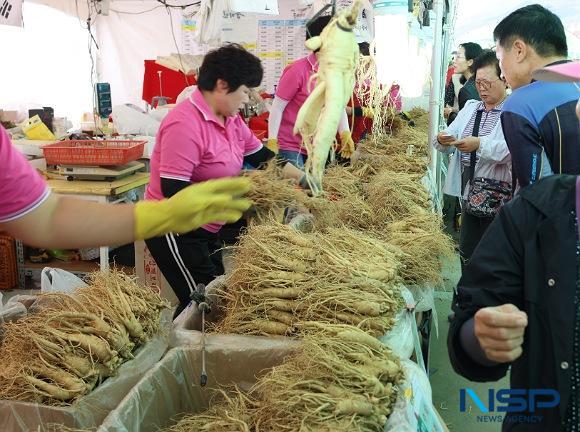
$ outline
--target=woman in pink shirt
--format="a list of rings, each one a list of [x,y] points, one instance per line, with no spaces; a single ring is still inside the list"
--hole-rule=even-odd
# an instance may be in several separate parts
[[[77,248],[123,244],[171,232],[187,232],[216,219],[236,221],[252,203],[238,198],[250,189],[250,182],[246,179],[224,179],[191,186],[171,198],[155,202],[140,202],[136,204],[103,204],[51,194],[47,183],[12,144],[6,131],[0,125],[0,230],[7,232],[30,246],[60,248]]]
[[[169,197],[192,184],[211,179],[239,175],[244,163],[257,167],[274,156],[273,152],[261,144],[238,114],[241,105],[248,100],[249,88],[259,86],[263,76],[263,69],[259,59],[238,45],[230,44],[208,53],[205,57],[199,71],[197,88],[188,98],[177,105],[164,119],[156,137],[156,142],[151,158],[151,180],[146,192],[146,200],[157,200]],[[175,317],[189,304],[191,294],[196,290],[197,284],[207,284],[224,271],[220,251],[222,246],[218,234],[225,222],[218,218],[198,229],[181,235],[172,233],[147,240],[148,247],[157,264],[179,299],[180,303],[175,313]]]
[[[317,52],[313,52],[307,56],[296,61],[286,67],[276,88],[276,93],[270,112],[268,123],[268,147],[275,152],[281,161],[290,162],[299,169],[303,169],[307,158],[307,152],[302,143],[302,137],[298,134],[294,135],[293,131],[298,113],[314,86],[315,82],[310,82],[311,76],[317,72],[318,68]],[[340,121],[338,130],[342,147],[355,147],[350,133],[346,111]],[[321,16],[307,26],[306,39],[319,35],[330,20],[331,16]]]

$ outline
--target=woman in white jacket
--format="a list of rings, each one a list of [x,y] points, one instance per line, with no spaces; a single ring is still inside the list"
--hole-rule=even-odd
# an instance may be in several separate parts
[[[502,77],[495,51],[486,50],[474,62],[475,84],[482,101],[469,100],[453,122],[439,134],[433,144],[438,151],[452,154],[444,187],[444,193],[459,197],[463,207],[470,188],[470,174],[471,152],[476,151],[476,158],[474,178],[481,177],[503,181],[511,184],[511,157],[502,131],[500,117],[503,104],[507,96],[507,86]],[[478,217],[462,211],[460,238],[460,255],[463,269],[484,233],[494,217]],[[473,137],[475,120],[478,112],[482,112],[478,135]]]

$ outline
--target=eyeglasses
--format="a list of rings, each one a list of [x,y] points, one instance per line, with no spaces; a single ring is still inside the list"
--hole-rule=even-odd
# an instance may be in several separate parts
[[[475,84],[477,88],[484,90],[486,90],[490,89],[493,83],[499,80],[501,80],[501,78],[498,78],[494,80],[487,80],[481,79],[475,80]]]

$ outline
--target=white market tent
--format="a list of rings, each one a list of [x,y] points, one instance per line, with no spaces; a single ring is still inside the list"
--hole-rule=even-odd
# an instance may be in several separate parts
[[[177,51],[173,36],[177,42],[181,43],[181,9],[167,9],[155,1],[111,1],[108,16],[93,16],[92,29],[98,50],[93,43],[89,56],[89,35],[86,24],[88,7],[86,0],[25,0],[23,6],[24,28],[0,26],[0,46],[5,47],[5,61],[0,71],[0,107],[16,109],[35,104],[56,106],[56,115],[64,115],[76,121],[83,112],[91,111],[92,91],[91,68],[95,68],[92,82],[110,82],[114,104],[131,103],[142,106],[141,94],[145,59],[155,59],[160,55],[168,55]],[[174,33],[170,30],[173,21]]]
[[[144,65],[143,60],[179,52],[200,53],[207,47],[195,46],[185,47],[188,32],[187,19],[192,17],[197,7],[167,9],[157,0],[109,0],[108,15],[96,15],[92,6],[91,28],[96,44],[90,44],[87,28],[88,5],[93,4],[95,0],[23,0],[24,28],[0,25],[0,44],[3,48],[4,59],[0,74],[0,108],[15,109],[50,105],[56,108],[56,115],[68,117],[77,124],[81,113],[92,110],[93,82],[107,82],[111,84],[113,104],[131,103],[143,107],[141,96]],[[456,4],[450,3],[451,14],[456,9],[450,32],[454,40],[432,38],[436,25],[435,12],[431,11],[431,26],[424,28],[431,44],[433,39],[448,51],[462,41],[478,41],[484,46],[492,46],[492,29],[507,13],[527,3],[519,0],[489,0],[485,2],[459,0]],[[567,0],[539,1],[561,16],[568,30],[572,56],[580,56],[580,3]],[[287,19],[298,15],[312,3],[308,18],[325,2],[321,0],[272,0],[278,6],[280,15]],[[192,0],[173,0],[167,2],[173,5],[188,5],[196,2]],[[446,0],[435,0],[433,5],[446,5]],[[251,15],[252,20],[264,19],[263,15]],[[418,103],[427,108],[425,96]],[[445,51],[438,51],[442,57],[446,57]],[[349,0],[337,0],[340,5]],[[277,19],[272,14],[266,19]],[[253,1],[239,2],[247,4]]]
[[[56,106],[56,115],[65,115],[78,123],[80,114],[93,108],[86,102],[92,100],[92,82],[110,82],[114,104],[129,103],[142,106],[141,95],[144,66],[142,61],[178,52],[195,54],[205,52],[206,46],[184,46],[191,32],[188,25],[198,7],[176,8],[167,9],[157,0],[110,0],[108,15],[96,15],[93,6],[91,26],[96,44],[90,44],[86,21],[90,4],[94,4],[95,0],[23,0],[24,28],[0,26],[0,42],[6,51],[8,60],[0,70],[0,108],[25,110],[29,106]],[[321,0],[274,0],[270,2],[278,5],[279,15],[251,15],[247,18],[256,22],[260,19],[298,19],[310,18],[325,2]],[[187,5],[198,2],[191,0],[168,0],[170,5]],[[303,42],[302,36],[294,46],[302,48]],[[91,67],[95,70],[91,81]],[[247,5],[252,0],[239,2]],[[337,0],[340,6],[346,0]],[[94,63],[89,55],[89,45]],[[237,32],[238,39],[244,37]]]
[[[129,103],[144,107],[144,103],[141,99],[144,68],[144,60],[177,53],[186,54],[202,54],[212,47],[192,42],[194,18],[201,2],[194,0],[169,0],[165,2],[174,7],[168,8],[162,2],[154,0],[108,0],[108,14],[96,14],[95,10],[101,7],[100,0],[24,0],[22,5],[24,28],[0,25],[0,46],[4,47],[6,61],[0,69],[0,108],[21,110],[33,106],[55,106],[55,115],[65,115],[78,124],[78,119],[83,112],[91,111],[92,91],[94,82],[108,82],[111,86],[113,105]],[[259,19],[305,20],[312,17],[319,6],[318,2],[298,0],[227,0],[247,7],[249,3],[274,4],[268,14],[251,14],[232,16],[226,24],[233,20],[240,21],[233,29],[222,28],[222,33],[231,29],[229,41],[242,42],[249,20],[255,29]],[[303,50],[304,30],[295,25],[296,36],[301,42],[286,45],[283,51],[295,49],[295,57]],[[87,27],[87,18],[91,15],[92,44]]]
[[[493,39],[493,29],[501,20],[511,12],[526,5],[537,3],[549,9],[561,18],[567,33],[570,58],[580,58],[580,2],[568,0],[556,0],[531,2],[520,0],[487,0],[483,2],[475,2],[471,0],[459,0],[454,29],[454,40],[456,45],[463,42],[476,42],[485,48],[490,48],[495,46]]]

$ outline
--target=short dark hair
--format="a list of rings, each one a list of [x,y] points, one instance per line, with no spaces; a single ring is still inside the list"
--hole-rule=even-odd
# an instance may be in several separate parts
[[[367,42],[360,42],[362,43],[358,43],[359,49],[360,54],[365,56],[369,56],[370,54],[370,44]]]
[[[323,15],[325,16],[320,16],[311,22],[306,26],[306,40],[307,40],[313,37],[318,36],[322,33],[323,29],[327,26],[333,16],[327,15]]]
[[[221,79],[227,83],[229,88],[229,92],[233,92],[243,85],[250,87],[256,87],[260,85],[263,77],[263,68],[260,59],[255,56],[238,44],[228,44],[208,52],[204,58],[198,74],[197,85],[199,89],[207,91],[213,91],[216,86],[217,80]]]
[[[483,50],[481,46],[479,44],[472,42],[467,42],[459,45],[459,46],[464,48],[466,61],[473,60],[474,60],[481,54]]]
[[[501,77],[501,71],[497,57],[495,51],[491,50],[483,50],[481,55],[475,59],[473,63],[472,68],[474,74],[480,69],[489,66],[495,66],[498,77]]]
[[[518,38],[522,39],[525,43],[533,47],[537,54],[542,57],[561,56],[567,57],[568,50],[564,28],[562,23],[559,17],[547,9],[538,4],[534,4],[520,8],[513,12],[502,20],[494,29],[494,40],[504,47],[512,43],[514,39]]]

